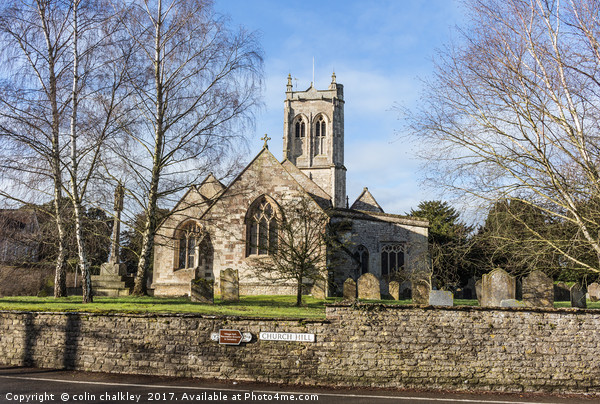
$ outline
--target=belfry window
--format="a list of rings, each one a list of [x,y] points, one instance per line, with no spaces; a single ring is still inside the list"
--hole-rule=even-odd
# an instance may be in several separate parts
[[[398,271],[403,269],[404,265],[404,245],[399,243],[392,244],[387,244],[382,247],[381,254],[381,276],[391,275]]]
[[[360,267],[361,274],[364,274],[369,272],[369,253],[366,247],[362,245],[359,245],[356,250],[354,254],[355,259],[359,263]]]
[[[184,225],[178,232],[178,262],[177,269],[194,268],[198,263],[198,245],[202,239],[201,230],[198,224],[192,221]]]
[[[275,211],[275,207],[267,198],[263,196],[251,206],[247,216],[247,256],[254,255],[267,255],[271,254],[277,249],[278,235],[277,219]]]
[[[299,138],[301,137],[305,137],[306,130],[306,126],[304,121],[301,119],[299,119],[295,124],[295,137]]]
[[[316,121],[315,128],[315,155],[326,154],[325,146],[326,144],[325,140],[326,134],[326,124],[323,116],[319,116]]]

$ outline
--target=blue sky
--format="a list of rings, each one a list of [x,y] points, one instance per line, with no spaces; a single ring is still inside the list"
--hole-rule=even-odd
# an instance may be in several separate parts
[[[399,138],[398,132],[402,127],[398,113],[393,108],[396,104],[410,108],[418,103],[421,87],[420,79],[428,77],[431,73],[436,50],[449,40],[456,24],[460,23],[462,12],[456,0],[380,0],[310,1],[294,2],[275,0],[216,0],[216,11],[230,15],[232,25],[241,25],[250,30],[259,32],[265,55],[265,81],[264,108],[257,114],[255,133],[250,133],[250,159],[260,150],[262,143],[259,139],[265,132],[272,138],[268,147],[278,159],[282,159],[283,104],[287,74],[291,73],[299,91],[308,88],[312,80],[313,56],[315,60],[315,86],[319,89],[328,88],[334,68],[338,83],[344,84],[345,100],[345,164],[347,168],[347,191],[351,204],[366,185],[386,212],[403,214],[416,207],[420,201],[441,198],[435,189],[422,189],[420,170],[421,162],[412,157],[415,145]]]

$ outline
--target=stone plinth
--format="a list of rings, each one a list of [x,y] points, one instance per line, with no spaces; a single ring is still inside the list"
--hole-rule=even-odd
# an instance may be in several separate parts
[[[128,296],[133,287],[133,278],[128,276],[127,273],[126,265],[122,263],[114,263],[108,262],[101,265],[100,275],[91,276],[92,286],[93,292],[95,296]]]

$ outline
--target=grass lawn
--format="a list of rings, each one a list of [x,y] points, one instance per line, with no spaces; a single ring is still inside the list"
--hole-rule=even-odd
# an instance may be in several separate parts
[[[288,318],[321,319],[325,318],[324,304],[341,301],[341,298],[316,299],[309,296],[304,297],[304,306],[295,308],[295,296],[242,296],[239,302],[224,302],[216,297],[214,305],[190,302],[187,297],[171,298],[145,297],[94,297],[94,303],[88,304],[81,303],[81,296],[73,296],[56,299],[52,297],[14,296],[0,298],[0,310],[45,311],[106,313],[124,312],[129,313],[196,313],[210,315],[229,315],[249,317],[267,317]],[[368,300],[364,302],[404,305],[411,304],[411,300]],[[462,305],[477,306],[477,300],[466,300],[456,299],[454,305]],[[600,302],[588,302],[588,308],[600,309]],[[570,302],[556,302],[554,307],[570,307]]]

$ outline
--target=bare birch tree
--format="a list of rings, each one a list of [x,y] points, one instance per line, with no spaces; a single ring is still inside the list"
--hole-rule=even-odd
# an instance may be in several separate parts
[[[66,296],[65,239],[64,226],[60,203],[63,193],[63,176],[61,154],[64,144],[61,135],[68,110],[68,91],[67,87],[70,65],[67,54],[70,42],[69,19],[70,6],[66,2],[42,0],[28,2],[7,1],[0,12],[0,32],[2,36],[3,78],[0,99],[0,133],[2,144],[2,180],[6,186],[1,192],[3,197],[28,202],[28,193],[38,190],[52,197],[57,230],[58,252],[55,280],[55,297]]]
[[[1,20],[6,66],[0,120],[3,146],[2,176],[8,185],[2,193],[3,197],[32,204],[38,197],[52,197],[58,237],[58,253],[55,283],[55,298],[66,295],[65,272],[65,222],[63,196],[72,203],[79,263],[83,277],[83,302],[92,302],[91,280],[84,239],[82,204],[100,161],[105,140],[118,132],[123,124],[124,109],[121,104],[128,97],[121,89],[128,63],[126,58],[117,58],[113,42],[116,24],[109,23],[113,11],[106,2],[99,1],[65,0],[61,1],[34,0],[9,2],[3,10]]]
[[[491,202],[504,199],[517,200],[540,209],[558,220],[572,225],[575,230],[568,239],[545,237],[547,233],[537,228],[526,228],[530,233],[583,271],[600,272],[599,211],[590,209],[600,199],[600,141],[599,134],[600,48],[597,41],[600,28],[600,3],[590,0],[547,1],[543,0],[468,0],[467,5],[471,24],[461,32],[461,40],[440,52],[436,75],[427,85],[421,109],[411,115],[410,123],[414,134],[424,145],[422,156],[426,158],[431,180],[462,195],[471,195]],[[573,244],[584,244],[589,251],[594,251],[596,258],[592,263],[579,258],[568,247]]]
[[[135,98],[135,107],[139,118],[134,129],[128,132],[128,138],[115,145],[114,153],[119,155],[127,176],[120,179],[124,182],[129,197],[134,199],[142,209],[146,219],[142,236],[142,243],[134,291],[137,295],[146,293],[146,281],[157,224],[157,210],[160,203],[169,204],[169,197],[200,181],[212,168],[217,167],[242,135],[243,124],[249,122],[260,95],[262,68],[262,57],[255,36],[243,30],[234,31],[228,28],[227,21],[213,13],[211,1],[197,0],[143,0],[114,5],[118,10],[126,10],[121,21],[134,45],[137,69],[130,72],[130,85]]]

